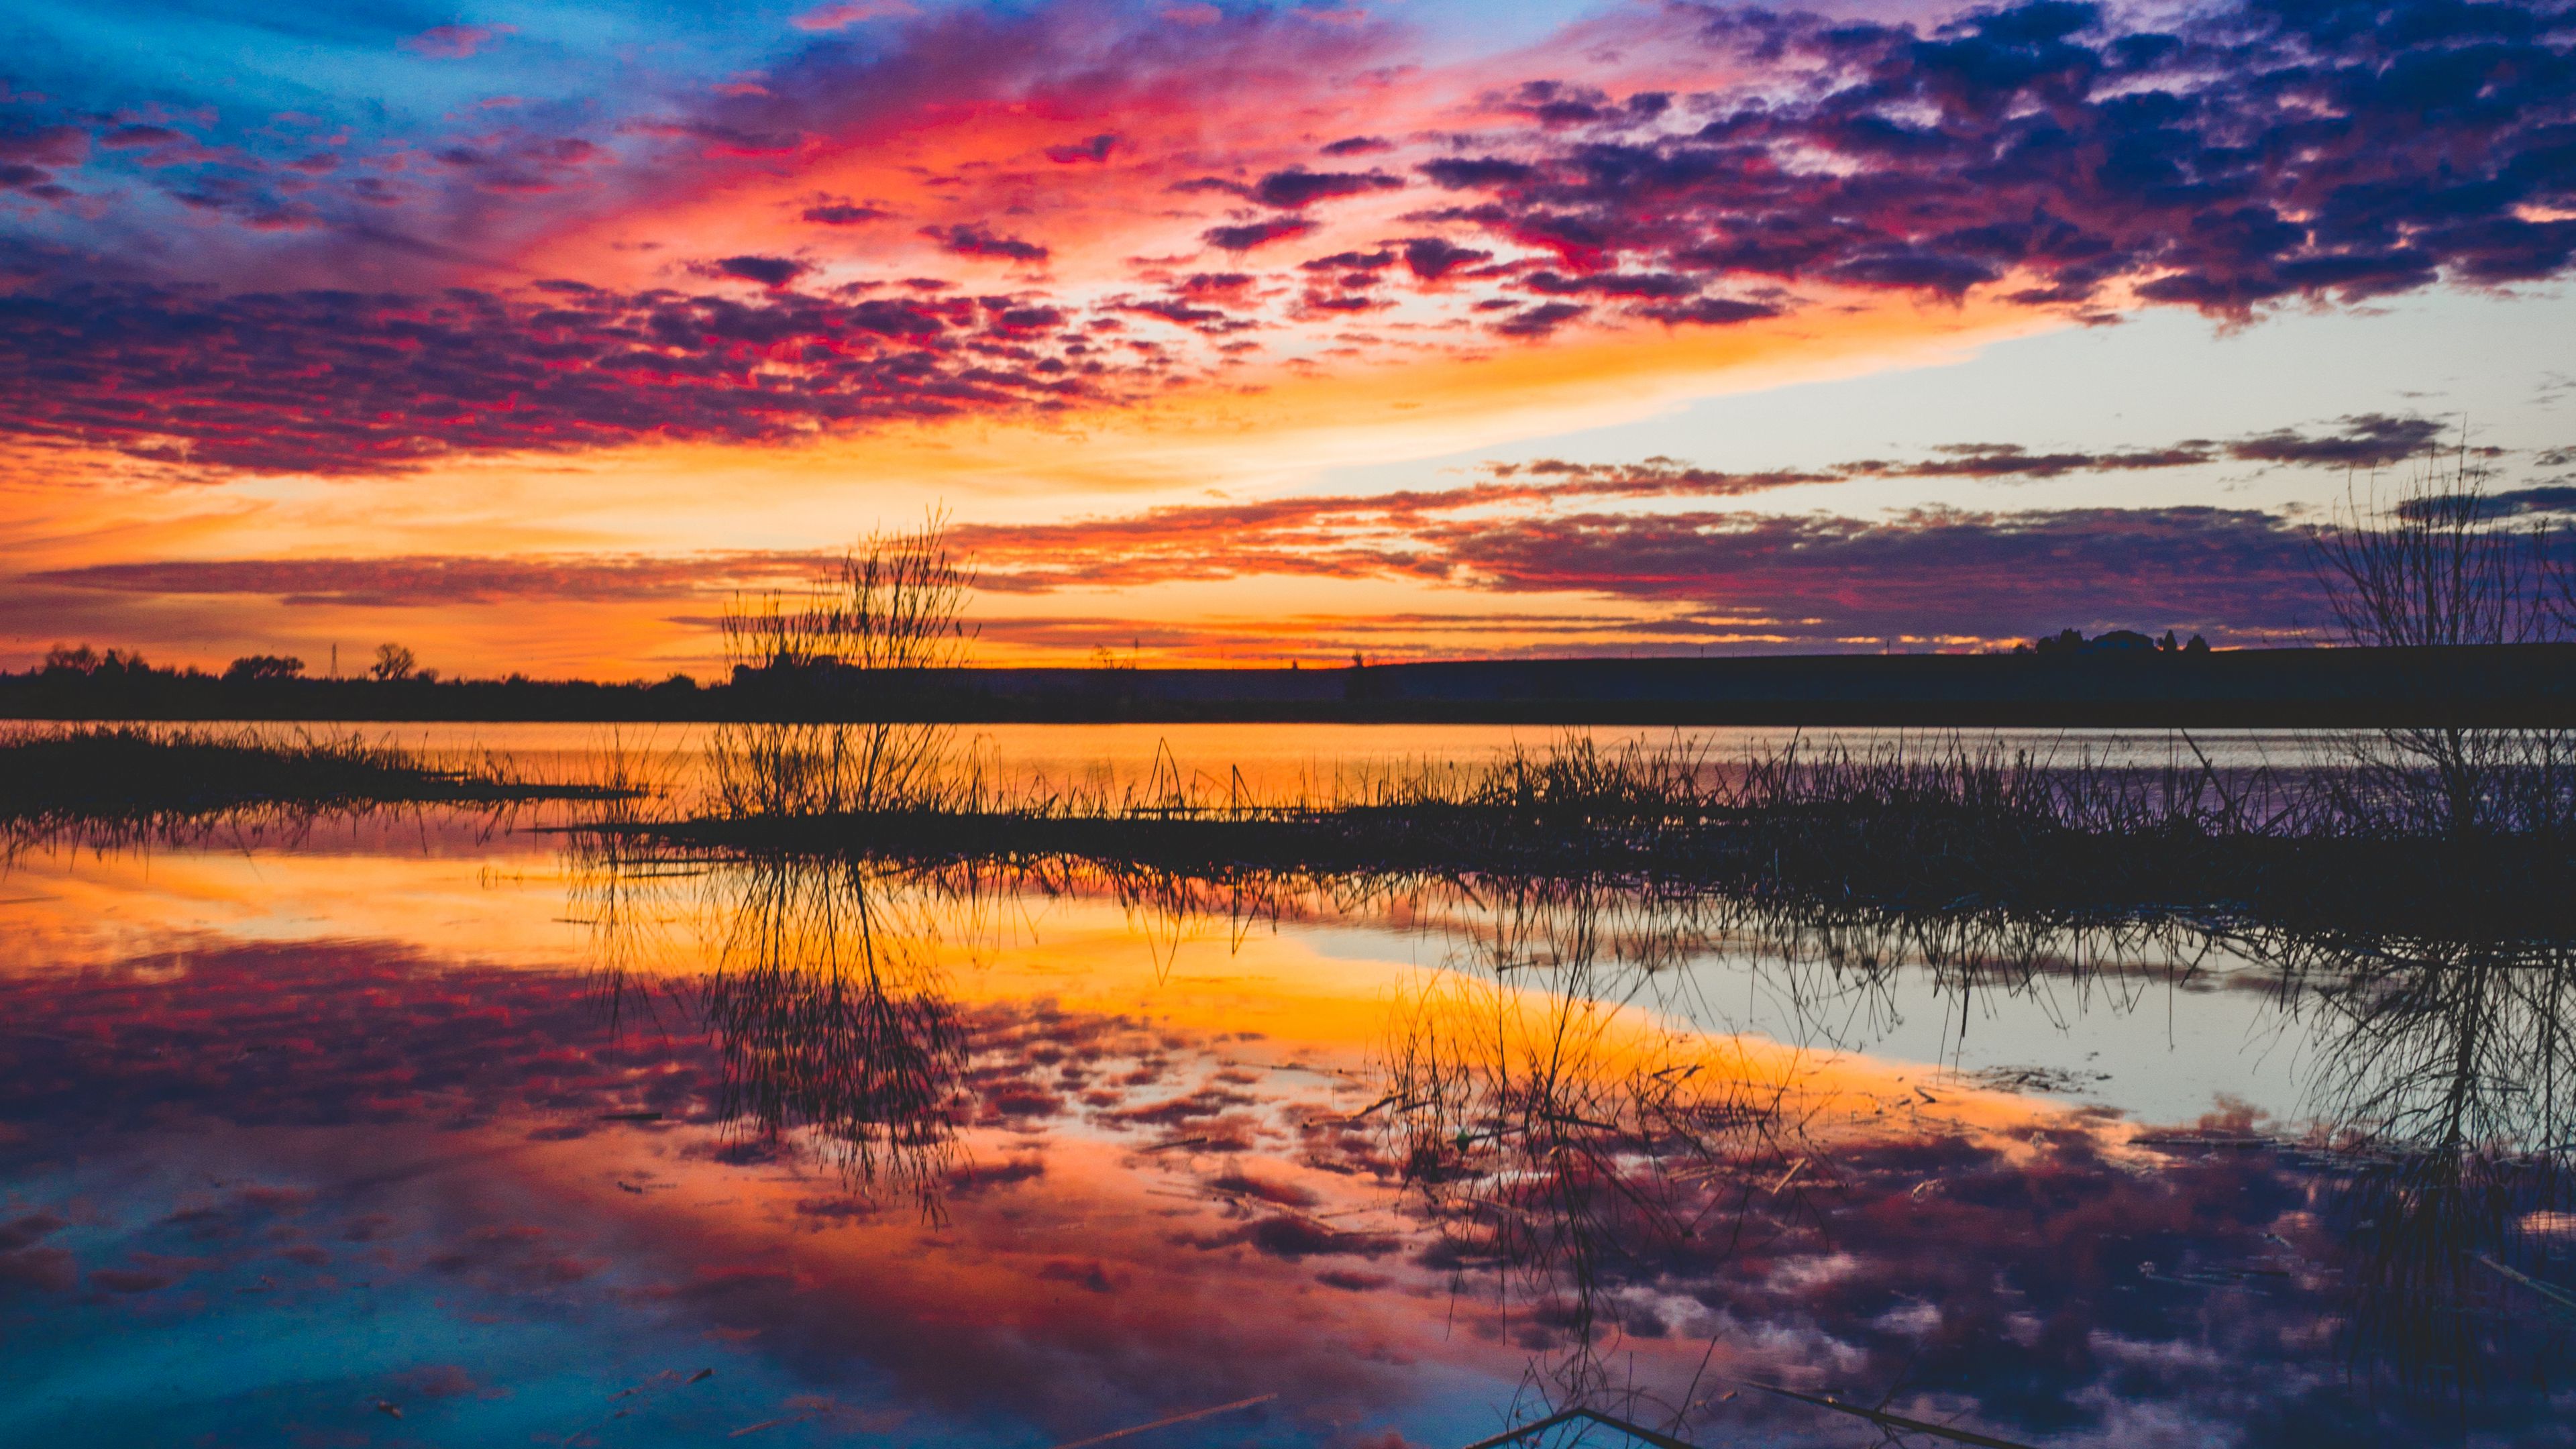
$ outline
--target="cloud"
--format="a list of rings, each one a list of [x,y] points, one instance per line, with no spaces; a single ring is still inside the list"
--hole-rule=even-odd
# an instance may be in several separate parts
[[[2303,533],[2282,514],[2194,507],[1975,511],[1924,509],[1872,518],[1717,511],[1560,512],[1567,504],[1662,498],[1729,498],[1854,476],[2037,477],[2192,466],[2223,455],[2212,445],[2073,455],[1973,444],[1915,463],[1859,462],[1821,471],[1731,475],[1660,460],[1620,467],[1547,461],[1493,468],[1485,481],[1458,489],[1167,508],[1127,517],[1053,525],[969,525],[959,536],[985,563],[986,588],[1004,592],[1133,587],[1254,575],[1408,578],[1505,594],[1572,593],[1682,607],[1751,622],[1736,632],[1814,648],[1857,637],[2017,638],[2067,623],[2184,627],[2225,639],[2274,637],[2313,625],[2321,615]]]
[[[1419,280],[1435,282],[1461,267],[1489,260],[1492,255],[1490,251],[1459,246],[1439,237],[1416,237],[1402,243],[1402,256],[1408,270]]]
[[[811,263],[791,258],[756,255],[739,255],[716,260],[700,269],[703,275],[752,281],[772,289],[785,288],[813,271]]]
[[[75,125],[45,122],[0,112],[0,191],[12,191],[46,200],[65,200],[75,194],[56,180],[55,171],[79,165],[89,151],[90,132]]]
[[[2194,442],[2159,449],[2131,451],[2033,453],[2015,444],[1955,444],[1936,449],[1934,458],[1902,463],[1861,462],[1842,465],[1842,470],[1856,476],[1893,476],[1914,478],[2047,479],[2069,474],[2153,470],[2200,465],[2220,456],[2214,445]]]
[[[2144,28],[2092,6],[2040,0],[1922,27],[1753,9],[1691,7],[1697,43],[1763,77],[1762,95],[1623,103],[1557,82],[1531,83],[1495,103],[1538,124],[1513,144],[1489,130],[1479,152],[1423,162],[1419,172],[1435,186],[1488,199],[1436,213],[1595,271],[1620,258],[1710,280],[1738,276],[1953,294],[2013,277],[2033,304],[2071,304],[2119,294],[2231,315],[2293,297],[2361,299],[2422,287],[2444,274],[2487,285],[2558,274],[2576,250],[2563,138],[2576,117],[2570,9],[2561,3],[2453,9],[2437,0],[2402,0],[2362,27],[2334,9],[2240,5],[2194,12],[2167,30]]]
[[[2495,495],[2494,502],[2502,509],[2512,513],[2576,514],[2576,487],[2556,485],[2509,490]]]
[[[447,24],[434,27],[408,37],[399,42],[402,47],[426,57],[440,59],[459,59],[471,57],[502,37],[516,32],[516,27],[506,25],[488,26],[465,24]]]
[[[1217,377],[1230,360],[1190,336],[1159,358],[1064,348],[888,303],[847,328],[949,345],[937,387],[883,369],[884,414],[853,405],[847,352],[825,338],[726,339],[727,363],[604,373],[606,356],[679,357],[694,302],[652,289],[687,265],[639,261],[727,252],[716,274],[790,292],[809,232],[692,243],[658,229],[757,194],[757,217],[841,229],[831,261],[901,271],[923,237],[954,257],[1078,270],[1067,293],[1164,314],[1221,310],[1208,296],[1151,295],[1197,240],[1249,275],[1305,358],[1343,347],[1550,348],[1570,332],[1726,327],[1850,304],[1849,290],[2014,303],[2096,317],[2129,305],[2187,305],[2236,320],[2288,302],[2355,303],[2440,281],[2491,287],[2563,274],[2576,248],[2576,177],[2564,160],[2576,113],[2576,11],[2564,0],[2398,0],[2367,27],[2334,10],[2246,3],[2153,14],[2046,2],[1896,22],[1679,2],[1617,22],[1673,81],[1623,92],[1602,49],[1563,49],[1556,76],[1402,72],[1403,33],[1307,11],[1214,10],[1183,26],[1148,11],[1061,3],[930,9],[878,35],[807,34],[756,71],[710,70],[699,88],[523,106],[326,145],[287,118],[0,97],[0,189],[23,208],[6,243],[13,315],[47,317],[42,364],[31,337],[0,338],[0,428],[60,437],[71,419],[101,445],[247,457],[235,434],[273,416],[271,465],[345,471],[396,459],[524,445],[478,372],[291,334],[290,315],[446,318],[559,265],[663,318],[625,351],[540,307],[481,308],[477,328],[534,326],[532,335],[475,339],[508,370],[563,349],[570,380],[534,378],[541,396],[585,390],[597,440],[643,436],[672,386],[693,428],[716,403],[803,414],[723,436],[780,437],[938,406],[965,414],[1035,381],[1059,409],[1116,393],[1108,374],[1152,371],[1163,384]],[[251,333],[273,377],[400,379],[403,406],[359,415],[325,398],[308,426],[228,368]],[[869,182],[865,203],[830,191],[846,158],[881,155],[908,137],[946,159]],[[1336,200],[1410,187],[1401,234],[1334,235]],[[2238,461],[2326,466],[2309,438],[2242,441]],[[1393,307],[1412,336],[1353,341],[1348,314]],[[1239,195],[1261,211],[1201,219],[1164,193]],[[2403,431],[2338,443],[2352,467],[2404,455]],[[353,453],[332,441],[343,422],[405,441]],[[891,7],[831,6],[806,18],[835,27]],[[110,298],[98,328],[64,321],[93,295]],[[1248,320],[1181,317],[1209,339]],[[976,220],[868,229],[895,214]],[[410,347],[390,320],[376,345]]]
[[[1077,143],[1053,145],[1044,148],[1044,154],[1049,161],[1059,164],[1076,164],[1086,162],[1105,162],[1122,139],[1115,133],[1102,132]]]
[[[822,299],[771,286],[782,259],[746,257],[722,265],[773,289],[757,302],[660,290],[624,294],[571,284],[514,295],[456,289],[435,298],[302,291],[216,297],[129,284],[0,297],[0,431],[239,469],[333,473],[383,471],[458,452],[557,451],[666,439],[751,443],[795,441],[819,426],[1109,404],[1154,368],[1150,359],[1110,366],[1079,344],[1032,339],[1027,302],[1005,297]]]
[[[808,31],[831,31],[875,19],[918,14],[917,7],[904,0],[838,0],[794,17],[790,22],[796,29]]]
[[[1252,223],[1214,227],[1202,233],[1202,239],[1211,245],[1224,250],[1238,252],[1251,250],[1277,241],[1296,238],[1314,230],[1314,223],[1297,217],[1271,217]]]
[[[1638,309],[1638,314],[1669,325],[1690,324],[1721,326],[1779,316],[1781,310],[1773,304],[1725,298],[1699,297],[1684,302],[1646,306]]]
[[[1733,616],[1772,620],[1788,637],[2020,637],[2068,623],[2119,622],[2259,636],[2315,624],[2322,615],[2302,535],[2285,519],[2261,511],[2172,507],[1976,512],[1926,509],[1882,519],[1727,514],[1589,515],[1454,527],[1438,535],[1440,563],[1453,574],[1504,592],[1565,591],[1680,602]]]
[[[2422,454],[2446,429],[2439,419],[2365,414],[2342,418],[2343,430],[2314,438],[2285,430],[2233,442],[2228,448],[2229,455],[2239,459],[2336,468],[2379,468]]]
[[[1052,253],[1046,246],[1010,236],[997,234],[978,224],[956,224],[948,226],[929,226],[921,228],[919,234],[938,242],[943,250],[959,255],[1005,259],[1016,262],[1031,263],[1046,261]]]
[[[821,553],[739,552],[707,555],[523,557],[413,556],[169,561],[102,564],[35,574],[36,582],[118,593],[163,596],[267,596],[293,606],[325,605],[403,608],[433,608],[537,601],[596,602],[668,601],[717,596],[738,588],[780,587],[819,576],[833,560]]]
[[[1329,272],[1373,272],[1391,265],[1397,258],[1398,252],[1382,248],[1371,252],[1345,251],[1311,259],[1299,264],[1301,270],[1314,273]]]
[[[1400,189],[1404,184],[1400,178],[1377,171],[1362,173],[1309,171],[1299,166],[1266,175],[1250,189],[1253,199],[1270,206],[1286,209],[1301,209],[1318,200]]]
[[[1545,269],[1527,274],[1521,284],[1534,292],[1556,296],[1579,295],[1664,300],[1690,297],[1702,285],[1698,280],[1670,273],[1625,274],[1612,272],[1569,277]]]
[[[122,125],[101,134],[95,139],[101,147],[112,150],[154,147],[185,140],[184,134],[168,127],[155,125]]]
[[[878,207],[841,202],[829,202],[806,207],[800,214],[802,220],[816,224],[832,226],[852,226],[887,218],[894,213]]]
[[[2415,434],[2407,420],[2360,414],[2323,433],[2283,428],[2248,437],[2085,452],[1988,442],[1946,445],[1912,460],[1859,459],[1814,469],[1732,473],[1659,457],[1621,465],[1547,459],[1486,466],[1480,479],[1453,487],[1161,507],[1129,515],[1041,524],[961,523],[953,538],[978,559],[984,591],[1005,595],[1129,589],[1260,576],[1406,580],[1486,593],[1580,595],[1734,622],[1659,636],[1832,648],[1854,639],[2006,640],[2063,627],[2121,624],[2203,631],[2224,642],[2295,635],[2323,618],[2304,535],[2293,517],[2263,510],[2149,506],[2042,509],[1920,508],[1873,517],[1667,505],[1740,500],[1781,489],[1867,478],[2007,482],[2220,466],[2249,457],[2339,468],[2350,447]],[[256,595],[291,603],[405,607],[531,599],[674,600],[809,578],[826,560],[812,553],[744,551],[673,556],[581,555],[496,559],[417,557],[114,563],[36,573],[26,582],[61,589],[153,596]],[[2498,514],[2576,512],[2576,488],[2542,484],[2495,495]],[[1126,306],[1185,326],[1230,325],[1224,310],[1164,298]],[[1231,294],[1242,274],[1198,274],[1182,283],[1212,297]],[[1047,643],[1056,627],[1029,620],[1030,641]],[[1637,621],[1619,617],[1603,626],[1632,638]],[[1551,628],[1580,653],[1579,631]]]
[[[1490,325],[1490,330],[1500,335],[1525,338],[1546,336],[1565,324],[1585,315],[1590,309],[1584,305],[1566,302],[1551,302],[1523,308]]]

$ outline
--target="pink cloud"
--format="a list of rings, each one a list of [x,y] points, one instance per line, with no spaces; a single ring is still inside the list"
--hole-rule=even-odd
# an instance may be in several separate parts
[[[450,24],[434,27],[399,42],[402,47],[429,58],[458,59],[470,57],[503,36],[516,33],[516,27],[507,25],[485,26],[466,24]]]
[[[798,29],[810,31],[829,31],[875,19],[916,14],[918,9],[904,0],[839,0],[796,17],[789,22]]]

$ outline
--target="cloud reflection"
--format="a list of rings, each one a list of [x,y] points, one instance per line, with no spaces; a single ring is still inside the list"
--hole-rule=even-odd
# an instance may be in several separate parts
[[[23,1185],[78,1157],[188,1168],[227,1159],[220,1190],[137,1171],[114,1211],[150,1229],[104,1233],[66,1193],[29,1194],[0,1219],[0,1317],[14,1334],[81,1312],[153,1313],[222,1333],[264,1275],[300,1294],[327,1278],[438,1285],[476,1312],[602,1341],[651,1330],[706,1335],[851,1414],[910,1411],[957,1440],[1066,1439],[1276,1391],[1278,1406],[1233,1428],[1290,1443],[1467,1442],[1512,1411],[1515,1387],[1683,1422],[1690,1437],[1849,1442],[1850,1427],[1799,1405],[1721,1401],[1728,1376],[1876,1397],[1902,1412],[2045,1442],[2224,1436],[2293,1444],[2414,1442],[2457,1425],[2524,1441],[2548,1432],[2565,1344],[2546,1297],[2485,1263],[2559,1283],[2565,972],[2555,955],[2302,938],[2220,939],[2187,924],[2117,932],[1980,913],[1827,911],[1496,880],[1187,878],[1077,871],[902,874],[837,860],[576,860],[594,971],[504,968],[401,942],[225,943],[0,978],[12,1059],[0,1078],[0,1162]],[[1711,960],[1740,961],[1823,1024],[1867,1008],[1908,973],[1964,993],[2050,993],[2070,1010],[2122,1012],[2251,971],[2318,1024],[2317,1131],[2237,1113],[2157,1128],[1867,1058],[1707,1032],[1698,995]],[[1259,946],[1270,934],[1365,944],[1389,965],[1342,985],[1379,1047],[1287,1011],[1248,1033],[1229,1003],[1287,994]],[[1404,970],[1397,932],[1436,947],[1435,967]],[[1120,970],[1115,1003],[1074,993]],[[935,1218],[878,1202],[937,1195]]]

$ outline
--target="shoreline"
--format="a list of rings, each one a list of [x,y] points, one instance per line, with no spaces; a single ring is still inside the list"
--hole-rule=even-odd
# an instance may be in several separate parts
[[[424,683],[310,679],[239,682],[198,675],[0,676],[0,718],[24,720],[704,723],[786,721],[949,723],[1333,723],[1672,726],[2179,728],[2576,727],[2576,644],[2393,649],[2336,648],[2057,655],[1821,655],[1423,662],[1320,669],[966,668],[868,673],[831,667],[785,676],[746,672],[729,684],[509,680]]]

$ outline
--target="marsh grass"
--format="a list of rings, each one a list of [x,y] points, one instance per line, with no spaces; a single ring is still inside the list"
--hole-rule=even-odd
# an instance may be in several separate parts
[[[848,811],[950,809],[973,804],[957,787],[970,779],[955,726],[931,721],[814,719],[801,717],[816,690],[876,689],[916,684],[962,664],[975,631],[963,618],[973,583],[972,565],[948,545],[945,515],[932,514],[918,530],[871,535],[846,554],[834,574],[802,592],[735,599],[723,615],[723,638],[738,685],[768,695],[778,717],[721,724],[710,737],[709,762],[715,806],[728,817],[783,817]]]
[[[937,783],[888,808],[730,811],[639,827],[697,845],[851,853],[915,861],[1068,857],[1220,879],[1249,872],[1416,873],[1603,880],[1938,913],[2002,908],[2059,920],[2183,914],[2509,937],[2576,932],[2576,751],[2517,731],[2480,773],[2478,829],[2458,829],[2457,792],[2435,764],[2389,759],[2376,768],[2220,768],[2186,735],[2175,735],[2166,761],[2148,768],[1983,745],[1957,737],[1856,748],[1803,742],[1729,761],[1683,744],[1601,746],[1584,736],[1503,751],[1484,763],[1391,765],[1263,796],[1234,775],[1185,774],[1165,754],[1140,778],[1003,784],[980,755],[958,751]]]
[[[496,754],[439,759],[357,735],[319,736],[301,730],[221,729],[190,725],[29,725],[0,732],[0,828],[15,845],[78,834],[86,839],[180,838],[209,829],[293,825],[329,813],[363,812],[390,806],[437,804],[502,807],[546,800],[612,801],[626,793],[623,785],[556,783],[527,778]]]

